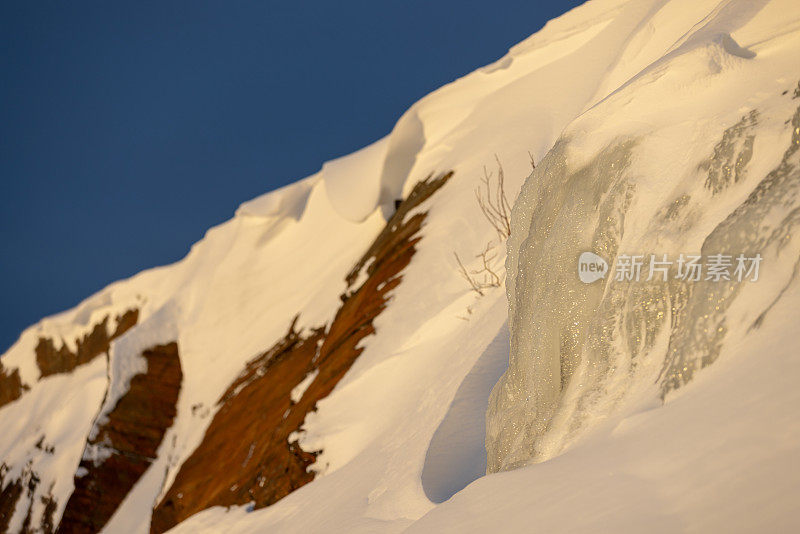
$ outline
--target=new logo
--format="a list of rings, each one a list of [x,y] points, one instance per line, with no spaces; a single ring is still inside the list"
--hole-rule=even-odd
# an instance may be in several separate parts
[[[578,272],[580,280],[587,284],[594,282],[605,277],[608,271],[608,263],[601,257],[591,252],[583,252],[580,256],[578,262]]]

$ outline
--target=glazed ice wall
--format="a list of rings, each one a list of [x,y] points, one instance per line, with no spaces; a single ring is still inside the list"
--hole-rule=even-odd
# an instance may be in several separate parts
[[[713,121],[685,120],[673,113],[660,116],[661,125],[626,135],[625,128],[586,158],[586,128],[572,128],[552,149],[524,185],[514,207],[507,263],[511,352],[509,369],[493,390],[487,414],[487,470],[494,473],[553,457],[636,392],[651,390],[651,398],[661,397],[690,381],[698,370],[724,356],[726,346],[755,331],[790,284],[798,283],[800,247],[796,227],[800,221],[800,89],[775,93],[755,107],[741,106],[722,112],[726,102],[718,102]],[[578,278],[578,256],[588,250],[609,261],[607,278],[588,284]],[[646,260],[639,280],[616,279],[614,266],[622,255],[643,254]],[[701,255],[706,268],[698,281],[679,279],[675,260],[681,255]],[[729,280],[706,279],[709,257],[719,254],[733,258]],[[748,259],[760,254],[760,278],[738,280],[734,272],[739,254]],[[648,280],[649,253],[674,260],[665,280],[660,273]],[[696,141],[697,151],[688,152],[670,139],[699,140],[702,130],[716,132],[712,140]],[[697,56],[716,54],[712,45]]]
[[[555,147],[525,184],[514,209],[508,261],[509,326],[512,331],[510,368],[495,388],[491,400],[487,425],[490,471],[518,466],[530,458],[558,410],[562,393],[579,364],[587,337],[596,324],[595,313],[603,299],[603,286],[599,284],[582,284],[575,272],[576,259],[582,250],[593,250],[605,257],[612,257],[616,252],[629,189],[625,176],[633,142],[621,143],[601,152],[591,163],[576,171],[570,172],[565,152],[570,140],[563,140]],[[608,355],[592,359],[593,370],[600,372],[599,365],[608,366]],[[602,338],[591,342],[599,349],[609,345],[610,339]]]

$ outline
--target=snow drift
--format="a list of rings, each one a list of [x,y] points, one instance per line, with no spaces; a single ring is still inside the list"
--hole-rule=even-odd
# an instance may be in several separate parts
[[[387,137],[352,155],[325,164],[317,174],[243,204],[230,221],[210,230],[182,261],[117,282],[74,308],[28,328],[3,357],[0,374],[0,532],[53,531],[65,516],[106,532],[148,532],[175,526],[170,532],[399,532],[490,531],[627,532],[798,530],[800,423],[792,409],[800,403],[796,382],[800,366],[793,334],[798,324],[798,189],[800,182],[800,9],[794,0],[593,0],[554,21],[495,61],[414,103]],[[132,433],[115,423],[156,372],[152,348],[161,346],[172,366],[168,400],[140,471],[103,518],[75,512],[92,467],[119,456]],[[759,280],[713,279],[678,279],[677,263],[656,277],[616,278],[621,259],[761,255]],[[507,250],[473,197],[482,177],[498,175],[501,164],[510,200],[516,198]],[[455,252],[470,272],[483,268],[483,250],[508,288],[489,287],[479,296],[459,275]],[[606,277],[585,285],[577,275],[582,252],[592,252],[610,265]],[[452,171],[452,178],[422,205],[410,201],[420,181]],[[341,339],[353,344],[346,358],[322,366],[319,359],[341,350]],[[404,258],[384,281],[374,277],[380,262]],[[381,297],[359,305],[362,286]],[[224,472],[212,477],[219,454],[227,454]],[[110,420],[118,438],[99,443]],[[220,482],[213,487],[197,483],[204,475]],[[266,479],[276,491],[265,499]],[[235,412],[235,427],[224,423]]]

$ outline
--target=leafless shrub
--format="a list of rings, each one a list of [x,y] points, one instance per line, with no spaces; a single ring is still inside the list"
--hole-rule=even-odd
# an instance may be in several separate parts
[[[485,218],[495,230],[498,236],[500,246],[509,238],[511,229],[510,217],[511,213],[511,206],[506,194],[504,183],[505,176],[499,157],[495,155],[497,166],[496,175],[490,172],[484,167],[480,185],[474,191],[476,200]],[[495,251],[495,243],[491,240],[480,253],[474,257],[480,260],[480,267],[473,269],[468,269],[457,253],[454,253],[460,275],[478,295],[483,296],[488,289],[502,286],[502,276],[496,269],[494,265],[498,255]],[[529,151],[532,167],[535,168],[533,158]]]
[[[497,253],[493,252],[494,246],[490,241],[483,251],[474,257],[480,258],[482,266],[476,269],[468,270],[456,252],[454,255],[459,267],[459,271],[461,275],[467,282],[473,290],[481,296],[485,295],[485,291],[488,289],[501,286],[502,281],[501,276],[494,270],[493,263],[497,257]]]
[[[506,240],[509,236],[511,231],[510,222],[511,206],[507,198],[504,187],[504,173],[502,165],[497,155],[495,157],[498,166],[496,183],[492,183],[493,174],[489,172],[484,165],[484,175],[481,179],[481,184],[475,190],[475,196],[478,204],[484,216],[495,229],[501,242]]]

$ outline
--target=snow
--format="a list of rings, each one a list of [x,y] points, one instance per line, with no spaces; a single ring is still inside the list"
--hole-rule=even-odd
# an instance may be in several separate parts
[[[290,396],[293,403],[298,403],[302,398],[308,388],[315,379],[319,372],[319,369],[315,369],[307,374],[305,378],[296,386],[292,390],[290,393]]]
[[[73,489],[73,477],[66,474],[75,472],[81,459],[86,439],[92,427],[96,413],[106,391],[106,367],[104,358],[98,358],[90,363],[76,369],[73,375],[55,375],[45,378],[17,401],[6,406],[1,413],[3,430],[0,434],[0,459],[11,468],[4,479],[9,481],[19,477],[24,468],[29,467],[40,479],[37,489],[43,495],[48,494],[52,485],[52,493],[57,499],[56,515],[60,516]],[[8,532],[17,532],[21,530],[27,498],[21,498],[16,508],[23,513],[13,516]],[[37,497],[33,502],[32,520],[39,519],[44,510],[44,505]],[[41,449],[34,446],[43,437]],[[53,447],[53,453],[45,451],[49,447]]]
[[[432,437],[426,455],[421,475],[421,481],[427,497],[434,503],[443,503],[466,486],[486,474],[485,421],[475,414],[482,414],[488,404],[489,395],[493,386],[507,368],[509,355],[509,331],[506,323],[501,329],[462,381],[448,410]]]
[[[800,365],[795,345],[785,342],[786,332],[795,328],[800,317],[795,299],[800,296],[796,282],[790,295],[778,305],[762,329],[747,338],[662,405],[644,399],[609,419],[582,443],[561,456],[533,466],[483,477],[415,523],[409,532],[526,531],[533,526],[544,531],[569,532],[796,532],[800,526],[796,505],[800,471],[796,459],[800,451],[800,424],[793,408],[799,404],[800,392],[796,386]]]
[[[319,173],[258,197],[242,204],[237,211],[237,215],[242,216],[288,218],[299,220],[303,213],[312,188],[320,178]]]
[[[727,350],[793,279],[791,258],[798,245],[791,240],[797,183],[786,166],[796,165],[792,119],[799,104],[783,93],[789,87],[776,79],[796,65],[797,35],[793,47],[776,47],[769,39],[751,45],[736,32],[758,13],[755,4],[726,3],[701,23],[665,54],[573,122],[524,186],[515,206],[508,259],[511,338],[511,367],[492,394],[487,442],[491,471],[508,469],[557,456],[641,383],[660,382],[665,392],[688,381],[700,366],[726,356]],[[702,281],[692,285],[669,283],[630,284],[613,280],[589,286],[575,277],[576,258],[584,251],[593,251],[610,260],[619,254],[666,253],[675,258],[682,253],[765,255],[760,284],[736,285]],[[709,169],[736,166],[737,179],[714,185]],[[671,320],[674,325],[665,344],[661,338]],[[681,197],[681,210],[666,216]],[[756,171],[748,165],[752,155],[757,154]]]
[[[98,430],[107,420],[107,416],[114,408],[120,399],[129,389],[131,379],[137,374],[147,374],[147,360],[142,356],[142,352],[150,347],[169,343],[177,338],[177,332],[175,319],[176,311],[173,305],[167,305],[138,325],[135,332],[129,331],[113,342],[108,355],[108,389],[102,406],[96,419],[96,424],[89,438],[93,438]]]
[[[322,178],[326,183],[326,189],[330,203],[340,216],[354,222],[360,222],[367,218],[378,207],[382,200],[381,182],[377,179],[381,174],[390,138],[386,137],[350,155],[327,162],[323,165]]]
[[[536,530],[566,532],[716,531],[797,530],[799,422],[792,410],[800,400],[793,382],[799,370],[791,335],[799,317],[793,264],[800,251],[796,238],[766,246],[762,284],[745,287],[724,311],[730,330],[718,359],[662,401],[657,379],[671,340],[664,329],[649,330],[648,344],[603,343],[614,371],[585,370],[596,394],[588,401],[579,389],[564,396],[530,367],[534,334],[576,318],[586,333],[592,332],[591,307],[604,300],[604,292],[579,286],[572,253],[591,240],[603,216],[626,213],[618,246],[656,248],[640,252],[699,252],[705,240],[781,160],[793,134],[790,119],[800,100],[791,100],[799,79],[800,10],[794,0],[593,0],[551,22],[496,62],[431,93],[411,107],[388,136],[354,154],[326,163],[317,174],[242,204],[231,220],[210,230],[182,261],[115,283],[75,308],[29,327],[2,359],[33,389],[0,411],[0,452],[17,467],[33,458],[44,482],[54,480],[59,517],[72,488],[72,478],[95,416],[113,405],[141,364],[141,349],[177,339],[184,378],[175,418],[153,463],[107,525],[106,532],[149,532],[150,510],[202,438],[220,396],[248,362],[282,338],[297,312],[301,329],[329,323],[346,288],[344,277],[383,227],[388,207],[430,173],[455,170],[454,177],[421,208],[429,212],[416,253],[357,361],[330,395],[309,414],[298,437],[304,450],[323,450],[313,468],[319,477],[272,506],[254,512],[250,506],[208,509],[176,527],[173,532],[354,532]],[[494,171],[496,155],[504,168],[509,199],[517,198],[506,277],[511,305],[500,287],[479,298],[459,276],[452,252],[476,268],[474,256],[497,236],[473,199],[485,167]],[[132,307],[140,308],[140,324],[113,343],[108,366],[101,357],[69,374],[39,379],[33,349],[40,335],[71,343],[107,314],[112,318]],[[757,108],[758,118],[746,177],[715,196],[704,188],[708,162],[725,131]],[[487,463],[522,468],[485,476],[484,428],[492,451],[497,429],[538,418],[525,398],[494,405],[486,419],[490,391],[508,363],[512,365],[500,384],[516,383],[520,393],[544,395],[561,420],[554,427],[509,439]],[[681,203],[684,194],[691,198],[677,225],[652,223],[667,203]],[[589,311],[563,314],[569,290],[582,292]],[[43,433],[56,449],[53,456],[39,455],[33,445]],[[545,242],[540,264],[530,255],[537,238]],[[786,213],[772,210],[764,225],[780,222]],[[628,373],[633,350],[641,357],[634,373]],[[536,287],[541,289],[536,301],[520,299]],[[541,454],[532,465],[530,452],[538,442]],[[626,294],[629,312],[641,296]],[[748,328],[768,308],[759,328]],[[306,388],[298,386],[291,397],[300,399]],[[532,176],[529,152],[538,164]]]

